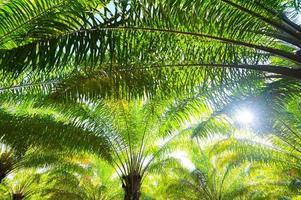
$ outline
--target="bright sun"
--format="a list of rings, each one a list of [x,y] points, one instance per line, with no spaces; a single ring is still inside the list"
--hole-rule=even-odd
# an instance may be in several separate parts
[[[239,110],[236,114],[235,118],[239,123],[244,124],[249,124],[253,122],[254,121],[254,117],[253,113],[250,110],[246,109],[242,109],[244,110]]]

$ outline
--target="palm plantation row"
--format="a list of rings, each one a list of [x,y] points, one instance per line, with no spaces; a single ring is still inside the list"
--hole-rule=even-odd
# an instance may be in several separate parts
[[[123,199],[127,200],[150,199],[196,199],[221,200],[244,199],[297,199],[301,197],[301,135],[300,131],[301,113],[300,101],[301,87],[301,41],[300,10],[301,2],[297,0],[197,0],[111,0],[0,0],[0,130],[1,143],[0,166],[0,199],[22,200],[27,199]],[[241,114],[246,110],[250,111],[251,119],[247,122]]]

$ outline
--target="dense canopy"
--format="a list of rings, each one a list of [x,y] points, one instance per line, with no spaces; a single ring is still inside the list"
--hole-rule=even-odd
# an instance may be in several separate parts
[[[122,199],[127,200],[152,199],[257,200],[262,199],[295,200],[301,198],[301,1],[297,0],[0,0],[0,200],[89,200]]]

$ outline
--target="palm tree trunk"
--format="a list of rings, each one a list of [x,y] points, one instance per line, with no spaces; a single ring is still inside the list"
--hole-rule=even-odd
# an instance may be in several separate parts
[[[10,165],[6,163],[2,163],[4,162],[0,161],[0,183],[2,183],[3,179],[6,178],[7,175],[12,169],[11,165]]]
[[[141,181],[141,177],[139,174],[135,173],[131,173],[131,174],[124,176],[123,177],[123,183],[122,187],[123,187],[125,193],[124,198],[124,200],[139,200],[140,198]]]
[[[22,200],[26,197],[22,194],[20,193],[16,193],[18,194],[13,194],[12,199],[13,200]]]
[[[4,165],[1,163],[0,164],[0,182],[1,184],[3,180],[6,176],[7,175],[5,170],[4,170],[2,166]]]

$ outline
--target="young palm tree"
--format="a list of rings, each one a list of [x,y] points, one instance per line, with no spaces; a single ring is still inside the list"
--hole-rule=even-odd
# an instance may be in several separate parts
[[[145,176],[149,173],[156,172],[156,173],[171,165],[176,165],[177,163],[168,153],[170,150],[175,148],[176,138],[179,138],[180,130],[177,132],[172,132],[175,127],[180,127],[180,125],[174,122],[173,115],[169,114],[166,106],[160,102],[145,100],[147,101],[134,101],[130,103],[124,101],[118,102],[108,102],[105,110],[109,118],[105,121],[102,115],[95,115],[101,111],[95,107],[94,107],[91,114],[96,130],[105,127],[110,134],[110,140],[112,148],[112,160],[110,161],[114,167],[122,183],[122,187],[124,191],[124,200],[136,200],[140,199],[142,186]],[[164,142],[160,144],[163,139]]]
[[[118,179],[116,176],[114,179],[114,169],[98,158],[86,152],[81,152],[79,151],[73,152],[69,150],[65,151],[54,149],[46,149],[30,148],[21,156],[17,156],[16,151],[3,144],[2,147],[3,152],[2,155],[8,159],[6,151],[10,153],[10,159],[13,159],[13,164],[5,162],[1,165],[7,169],[0,185],[0,193],[1,199],[15,199],[19,200],[28,199],[110,199],[116,199],[122,195],[122,190],[119,186]]]
[[[68,168],[59,165],[54,167],[46,171],[47,177],[47,184],[43,190],[43,197],[52,200],[66,199],[95,200],[100,200],[119,199],[123,196],[122,189],[119,184],[118,177],[114,173],[114,169],[107,163],[93,155],[85,154],[82,156],[75,156],[69,161],[73,166]]]
[[[175,172],[170,177],[178,177],[171,180],[167,189],[167,196],[180,199],[206,199],[210,200],[250,199],[274,199],[287,196],[287,194],[297,194],[289,189],[290,180],[285,178],[281,175],[283,172],[279,168],[276,161],[280,153],[270,147],[245,139],[241,140],[233,138],[217,138],[209,143],[210,139],[199,141],[201,146],[195,146],[188,149],[190,155],[195,168],[191,169],[183,167],[172,170]],[[279,159],[278,164],[282,163]]]
[[[15,173],[13,177],[10,179],[5,179],[1,185],[0,186],[0,193],[2,198],[6,200],[17,200],[36,199],[42,199],[41,197],[41,193],[40,193],[44,185],[42,185],[43,183],[41,176],[34,170],[19,170],[19,171]]]

